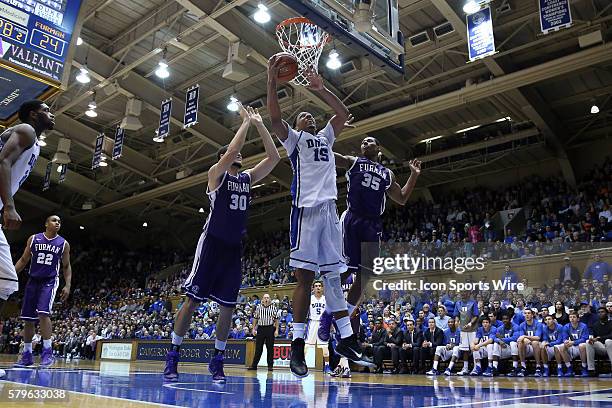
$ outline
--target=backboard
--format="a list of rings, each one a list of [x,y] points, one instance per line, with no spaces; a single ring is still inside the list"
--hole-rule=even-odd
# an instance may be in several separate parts
[[[337,41],[344,43],[362,55],[368,58],[376,65],[384,69],[393,76],[398,77],[404,75],[404,39],[399,27],[398,0],[280,0],[286,5],[294,10],[297,16],[306,17],[321,27]]]

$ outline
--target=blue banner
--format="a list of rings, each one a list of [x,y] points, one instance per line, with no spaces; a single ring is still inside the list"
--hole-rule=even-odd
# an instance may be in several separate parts
[[[52,164],[51,160],[47,165],[46,168],[42,191],[45,191],[49,189],[50,187],[50,179],[52,167],[53,162]]]
[[[67,164],[62,164],[62,168],[59,177],[59,181],[58,181],[60,184],[64,182],[66,177],[67,168]]]
[[[103,145],[104,139],[104,135],[105,134],[101,133],[97,136],[96,140],[95,145],[92,162],[92,170],[97,168],[100,167],[101,156]]]
[[[180,362],[209,363],[214,355],[215,344],[214,341],[184,341],[181,346],[180,351]],[[170,341],[138,341],[136,360],[165,361],[167,353],[171,346]],[[235,343],[232,341],[228,341],[226,346],[224,362],[228,364],[237,364],[244,365],[246,361],[246,342]]]
[[[564,28],[570,27],[572,24],[572,20],[570,6],[568,0],[539,0],[539,5],[541,30],[544,34]]]
[[[170,131],[170,120],[172,108],[172,98],[162,101],[160,112],[160,119],[159,124],[158,133],[157,137],[164,138],[168,136]]]
[[[114,160],[120,158],[122,154],[122,150],[124,139],[125,131],[122,127],[117,127],[114,142],[112,154],[112,160]]]
[[[199,92],[200,88],[198,84],[193,87],[189,88],[186,93],[185,111],[184,118],[184,124],[183,128],[187,128],[197,123],[197,117],[199,105]]]
[[[493,29],[491,14],[491,8],[488,6],[475,13],[466,16],[467,23],[469,59],[472,61],[486,57],[495,53],[495,49]]]

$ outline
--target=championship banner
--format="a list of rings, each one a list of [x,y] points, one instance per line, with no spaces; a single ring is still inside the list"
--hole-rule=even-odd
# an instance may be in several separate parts
[[[214,355],[215,346],[214,341],[198,342],[192,342],[186,341],[182,343],[180,351],[180,362],[209,363]],[[171,346],[171,342],[151,341],[138,341],[136,360],[165,361],[167,353]],[[246,361],[246,345],[244,342],[236,343],[229,341],[226,346],[224,362],[228,364],[235,364],[244,365]]]
[[[541,28],[542,33],[547,34],[550,32],[570,27],[572,25],[571,8],[570,10],[569,0],[539,0],[539,12]]]
[[[183,128],[187,128],[197,123],[197,118],[199,103],[199,92],[200,88],[198,84],[187,90],[186,95],[185,109],[184,118],[184,124]]]
[[[92,162],[92,170],[97,168],[100,167],[101,155],[103,146],[104,138],[104,133],[99,133],[96,139],[94,152]]]
[[[64,182],[66,177],[67,168],[67,164],[62,164],[61,167],[62,165],[61,171],[59,177],[59,182],[60,184]]]
[[[116,131],[115,136],[112,154],[112,160],[115,160],[121,157],[122,153],[122,149],[124,140],[125,131],[122,127],[117,127]]]
[[[477,12],[466,16],[468,36],[468,48],[470,61],[474,61],[486,57],[495,53],[495,49],[491,10],[488,5]]]
[[[43,184],[43,188],[42,191],[45,191],[49,189],[50,187],[50,179],[52,167],[53,162],[52,164],[51,160],[47,165]]]
[[[161,103],[160,114],[160,118],[157,137],[163,139],[169,135],[170,129],[170,121],[172,106],[172,98],[165,100]]]

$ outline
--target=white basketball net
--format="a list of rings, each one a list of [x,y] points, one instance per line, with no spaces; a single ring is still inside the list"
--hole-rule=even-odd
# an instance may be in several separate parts
[[[276,27],[276,33],[279,44],[284,51],[294,56],[298,62],[298,74],[291,82],[297,85],[308,86],[309,82],[304,74],[310,68],[314,68],[315,72],[318,72],[318,65],[319,59],[325,45],[329,40],[329,34],[318,26],[307,19],[302,17],[298,17],[283,21]]]

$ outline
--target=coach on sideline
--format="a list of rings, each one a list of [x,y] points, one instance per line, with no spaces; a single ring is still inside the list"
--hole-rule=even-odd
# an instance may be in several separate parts
[[[254,314],[253,329],[253,334],[256,340],[256,346],[254,358],[249,370],[256,370],[260,360],[263,350],[264,341],[265,342],[267,350],[267,359],[268,371],[273,370],[273,358],[274,340],[278,333],[278,310],[276,306],[272,304],[269,294],[264,294],[261,302],[257,307]]]
[[[590,376],[597,376],[595,369],[595,356],[599,355],[603,356],[607,355],[612,364],[612,321],[608,320],[608,313],[606,307],[601,307],[598,309],[599,321],[592,326],[592,334],[593,334],[586,344],[588,369]]]

